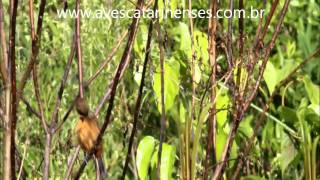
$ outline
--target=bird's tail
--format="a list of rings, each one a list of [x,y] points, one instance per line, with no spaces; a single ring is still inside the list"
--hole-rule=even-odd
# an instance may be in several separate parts
[[[106,171],[104,163],[102,157],[98,158],[96,158],[96,164],[95,162],[96,166],[97,176],[98,176],[97,179],[104,180],[107,178],[107,171]]]

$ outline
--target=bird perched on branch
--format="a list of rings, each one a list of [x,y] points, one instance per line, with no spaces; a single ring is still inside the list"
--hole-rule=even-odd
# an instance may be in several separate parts
[[[83,150],[87,153],[89,153],[92,148],[94,148],[94,146],[100,131],[97,120],[96,116],[92,113],[90,111],[89,107],[84,98],[77,98],[76,103],[76,109],[80,117],[78,121],[75,129],[77,136],[78,142]],[[97,176],[100,176],[96,179],[105,179],[106,177],[106,172],[102,157],[103,147],[102,148],[102,143],[100,142],[97,147],[94,156],[95,161],[96,159],[96,168],[98,165],[97,172]]]

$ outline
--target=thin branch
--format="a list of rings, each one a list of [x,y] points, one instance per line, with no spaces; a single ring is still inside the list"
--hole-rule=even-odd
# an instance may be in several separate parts
[[[29,102],[28,102],[24,96],[23,94],[21,97],[22,102],[26,105],[27,110],[33,114],[40,119],[41,119],[41,117],[40,113],[35,110],[35,108],[33,108]]]
[[[50,162],[50,155],[52,139],[52,132],[50,132],[46,134],[46,139],[44,158],[43,176],[43,178],[44,180],[48,180],[49,178]]]
[[[253,67],[255,66],[257,62],[257,55],[259,51],[263,45],[263,41],[265,37],[266,33],[267,33],[269,28],[268,28],[271,22],[271,20],[274,15],[276,9],[279,3],[279,0],[274,0],[272,4],[271,9],[267,17],[267,19],[262,32],[261,33],[262,21],[263,20],[261,17],[257,31],[256,37],[253,45],[254,53],[253,51],[253,56],[251,62],[253,63],[252,66]],[[252,68],[250,72],[250,76],[253,72],[253,68]]]
[[[43,104],[41,100],[40,92],[40,88],[38,82],[38,75],[37,70],[37,66],[35,63],[33,70],[33,81],[35,94],[39,110],[40,110],[40,117],[42,124],[43,127],[46,133],[49,133],[49,131],[47,123],[45,119],[44,112]]]
[[[113,48],[111,52],[107,58],[101,63],[98,69],[95,74],[90,77],[84,84],[84,88],[89,87],[89,86],[98,76],[102,71],[109,63],[112,59],[124,40],[128,33],[128,30],[126,30],[120,37],[117,42],[117,43]],[[111,87],[113,83],[111,82],[107,89],[105,94],[103,98],[100,102],[96,109],[95,114],[97,115],[100,111],[103,106],[109,98],[110,97]],[[78,96],[78,94],[73,100],[71,104],[68,109],[63,118],[63,120],[56,130],[57,131],[67,119],[74,106],[74,102],[75,102]],[[143,10],[147,9],[151,4],[152,4],[153,0],[148,5],[143,7]],[[122,78],[124,70],[121,74],[120,79]]]
[[[95,80],[98,76],[103,70],[110,62],[121,45],[128,33],[128,30],[125,30],[117,41],[116,45],[112,48],[111,52],[105,60],[103,60],[95,74],[93,75],[86,81],[85,86],[85,87],[89,87],[89,85],[93,82],[91,81]]]
[[[68,180],[71,174],[73,166],[74,166],[74,163],[78,155],[81,148],[80,145],[78,145],[74,154],[72,157],[72,159],[71,159],[69,164],[68,162],[68,167],[66,173],[64,177],[64,180]]]
[[[282,10],[281,11],[280,17],[271,41],[267,49],[261,66],[260,67],[259,71],[259,75],[254,88],[250,93],[249,97],[241,109],[237,113],[233,115],[234,122],[231,130],[228,137],[223,153],[221,157],[221,161],[224,161],[229,158],[231,147],[232,144],[234,139],[239,125],[244,115],[244,114],[250,105],[256,95],[259,86],[262,80],[263,73],[264,71],[270,55],[270,53],[274,46],[276,40],[280,32],[284,17],[287,11],[290,0],[286,0]],[[224,171],[226,164],[227,163],[220,163],[216,168],[214,175],[212,179],[220,179]]]
[[[21,179],[26,179],[26,173],[24,168],[23,167],[26,155],[27,150],[30,143],[29,144],[29,139],[27,139],[24,143],[24,147],[22,159],[20,161],[19,153],[20,152],[16,151],[18,159],[19,169],[18,177],[17,179],[19,180],[21,176],[23,178]]]
[[[127,171],[129,162],[135,134],[137,130],[137,125],[141,108],[142,99],[146,73],[149,60],[149,56],[151,51],[152,33],[153,29],[153,23],[154,19],[150,20],[148,32],[148,37],[146,45],[146,49],[145,58],[143,66],[142,74],[140,84],[138,95],[136,102],[134,116],[133,122],[133,126],[129,141],[128,151],[126,157],[125,163],[121,179],[123,180],[125,179],[126,171]],[[153,10],[156,11],[158,7],[158,0],[155,0],[155,4],[154,5]]]
[[[192,159],[191,156],[190,147],[189,149],[191,142],[190,137],[193,119],[194,121],[196,118],[195,108],[196,94],[196,86],[195,71],[196,55],[195,46],[194,33],[193,22],[192,17],[188,17],[189,21],[189,33],[191,40],[191,51],[192,55],[191,60],[191,72],[192,86],[192,90],[191,109],[191,119],[187,119],[186,132],[188,133],[186,137],[187,138],[186,143],[186,153],[185,157],[186,167],[187,171],[192,173],[191,174],[190,176],[192,180],[193,179],[195,178],[195,170],[196,170],[195,166],[196,164],[195,159]],[[191,13],[192,9],[192,0],[188,0],[188,9]],[[187,178],[188,178],[189,173],[188,173]]]
[[[271,9],[268,15],[266,23],[262,32],[262,34],[259,38],[259,41],[263,40],[268,31],[270,23],[271,23],[271,20],[279,3],[279,0],[275,0],[272,4],[272,5]]]
[[[232,17],[228,19],[228,27],[227,38],[226,36],[227,40],[227,44],[226,42],[227,50],[227,57],[229,69],[232,69],[234,63],[233,60],[232,42],[232,36],[233,26],[232,22],[233,20],[233,15]],[[233,12],[234,6],[234,0],[230,0],[229,3],[229,8],[231,12]]]
[[[76,35],[77,49],[78,67],[79,86],[79,92],[80,98],[84,98],[84,94],[83,79],[83,74],[82,57],[81,47],[80,28],[81,28],[80,21],[80,16],[77,16],[76,21]],[[76,10],[77,14],[80,14],[80,0],[77,0],[76,3]]]
[[[246,102],[245,106],[244,104],[243,112],[247,110],[250,105],[250,104],[256,95],[259,86],[261,82],[266,65],[270,56],[271,51],[273,48],[275,44],[277,38],[281,30],[281,29],[284,19],[286,13],[290,2],[290,0],[286,0],[281,12],[278,23],[274,32],[271,40],[267,49],[266,50],[264,58],[262,64],[259,69],[259,73],[258,78],[256,82],[255,86],[253,90],[250,94],[251,94]]]
[[[12,174],[10,178],[15,179],[15,149],[15,133],[16,129],[17,113],[17,99],[16,94],[17,96],[16,79],[16,60],[15,49],[16,43],[15,45],[16,35],[16,22],[17,14],[18,0],[11,0],[10,3],[12,11],[10,13],[11,17],[10,20],[10,24],[9,45],[9,62],[10,70],[11,90],[11,124],[11,128],[10,126],[11,132],[10,155],[11,161],[11,173],[8,174]]]
[[[3,81],[3,83],[5,87],[8,86],[9,82],[8,67],[8,57],[7,50],[6,37],[4,29],[4,16],[3,9],[2,0],[0,0],[0,32],[1,44],[2,60],[0,63],[0,70]]]
[[[64,92],[65,86],[66,83],[68,78],[72,63],[72,62],[74,58],[76,47],[76,39],[74,35],[73,40],[71,47],[71,50],[69,56],[68,61],[65,68],[64,73],[64,74],[60,83],[59,92],[58,90],[58,95],[55,106],[54,111],[52,115],[52,123],[55,122],[55,124],[58,120],[58,115],[61,104],[62,96]],[[63,119],[67,119],[67,118],[70,113],[72,109],[71,108],[70,112],[68,108],[67,116],[63,116],[65,117]],[[75,100],[70,104],[74,105]],[[58,126],[55,130],[55,132],[60,127]],[[62,120],[64,121],[66,120]]]
[[[240,84],[243,65],[244,46],[245,42],[244,33],[244,14],[242,14],[239,19],[239,25],[238,23],[239,29],[239,59],[236,61],[237,67],[236,71],[237,73],[235,87],[235,97],[238,102],[236,103],[240,104],[242,103],[243,97],[242,88],[241,84]],[[244,4],[243,0],[239,0],[239,7],[240,11],[244,10]]]
[[[192,17],[189,17],[189,32],[191,39],[191,48],[192,56],[191,67],[192,85],[192,108],[191,106],[192,112],[192,120],[196,119],[195,108],[196,91],[195,76],[195,62],[197,57],[196,56],[195,46],[194,33],[193,22]],[[191,13],[192,7],[192,0],[188,0],[188,8]]]
[[[35,38],[35,32],[34,21],[34,17],[33,4],[33,0],[29,0],[29,16],[30,22],[31,38],[33,40],[35,40],[36,36]]]
[[[0,119],[4,119],[4,111],[2,107],[0,107]]]
[[[37,104],[38,104],[38,108],[40,111],[40,119],[42,123],[42,125],[46,133],[48,133],[48,126],[45,119],[44,112],[43,104],[42,103],[40,93],[40,88],[38,82],[37,64],[35,62],[33,69],[33,78],[34,90],[36,98]],[[32,41],[34,41],[36,37],[35,36],[33,10],[33,1],[31,0],[29,0],[29,15],[31,27],[31,35]],[[23,96],[22,94],[21,97]]]
[[[242,61],[244,50],[244,39],[245,41],[244,36],[244,18],[242,14],[239,19],[239,25],[238,23],[239,27],[239,55]],[[244,4],[243,0],[239,0],[239,8],[241,10],[239,11],[244,10]]]
[[[128,30],[126,30],[118,40],[117,44],[114,46],[111,52],[107,58],[101,63],[98,69],[95,74],[90,77],[84,84],[84,88],[89,87],[91,84],[102,71],[109,63],[112,59],[122,43],[128,33]],[[55,130],[56,131],[58,131],[62,126],[69,116],[75,104],[76,99],[78,98],[79,94],[72,100],[72,102],[69,107],[67,111],[62,119],[61,123],[59,124]],[[65,85],[63,85],[61,83],[59,96],[61,96],[59,100],[60,101],[58,106],[56,105],[55,111],[57,108],[59,108],[62,96],[62,93],[64,88],[61,88]],[[74,45],[72,49],[72,53],[70,55],[72,54],[72,58],[73,58],[75,49],[76,47],[74,42]],[[110,92],[106,94],[108,95],[106,99],[108,99],[110,94]],[[64,79],[66,78],[66,70],[65,72]],[[55,119],[57,118],[57,113],[56,111]],[[102,104],[101,107],[98,112],[99,112],[102,107]],[[68,63],[69,63],[71,57],[70,57]],[[110,89],[110,88],[108,89],[109,91]],[[106,101],[105,99],[104,103]],[[65,84],[65,80],[64,83]]]
[[[209,21],[208,34],[209,47],[208,48],[209,58],[209,62],[211,67],[211,71],[212,73],[210,77],[211,91],[210,99],[211,103],[211,107],[209,119],[208,124],[208,133],[207,138],[206,155],[204,165],[204,172],[203,179],[206,180],[208,179],[208,172],[209,160],[210,156],[212,156],[215,162],[216,158],[215,155],[216,133],[216,104],[214,103],[216,98],[216,93],[215,89],[216,83],[216,64],[217,66],[216,57],[216,41],[217,23],[217,19],[212,17]],[[218,7],[217,1],[216,0],[212,0],[210,4],[210,7],[212,14],[216,14]]]
[[[104,133],[105,132],[107,127],[111,120],[110,120],[117,88],[118,85],[120,80],[121,74],[123,73],[127,66],[130,60],[130,56],[132,49],[133,43],[136,36],[137,31],[140,18],[133,18],[131,26],[128,41],[119,65],[116,72],[112,85],[110,95],[109,105],[106,114],[105,119],[98,136],[94,146],[92,149],[85,158],[80,167],[74,179],[79,179],[85,168],[87,163],[92,157],[93,153],[95,152],[98,145],[101,141]],[[143,0],[138,0],[138,5],[135,9],[139,10],[142,8],[143,4]]]
[[[244,150],[242,158],[239,158],[236,169],[232,178],[233,180],[237,179],[242,168],[243,164],[245,160],[243,157],[247,157],[251,150],[254,142],[254,140],[258,133],[262,124],[265,119],[267,113],[266,113],[269,109],[271,102],[272,104],[273,99],[276,94],[280,89],[282,87],[289,83],[293,78],[298,71],[300,70],[309,62],[320,53],[320,48],[316,50],[311,54],[300,64],[293,70],[291,72],[287,77],[278,84],[266,103],[263,108],[263,110],[260,114],[255,124],[254,132]]]
[[[45,9],[46,1],[47,0],[41,0],[39,10],[38,18],[37,23],[37,27],[35,37],[32,41],[32,47],[31,56],[27,67],[25,72],[24,72],[22,77],[20,81],[19,80],[20,83],[17,94],[17,103],[19,103],[21,95],[23,94],[24,88],[28,79],[29,79],[31,72],[35,63],[36,63],[39,52],[41,36],[43,19]]]
[[[5,180],[9,180],[12,178],[11,167],[11,134],[11,120],[10,116],[11,106],[11,93],[10,88],[11,82],[9,75],[9,66],[8,68],[9,61],[7,49],[7,44],[5,32],[4,27],[4,17],[2,0],[0,0],[0,32],[2,56],[2,60],[0,66],[1,70],[1,74],[3,78],[3,81],[5,89],[4,116],[3,114],[4,122],[4,142],[3,147],[4,145],[3,152],[3,170],[2,168],[3,175],[3,179]]]
[[[156,23],[155,23],[158,36],[158,41],[160,52],[160,63],[161,83],[161,118],[160,137],[160,141],[158,153],[157,170],[157,179],[160,180],[161,159],[162,153],[162,147],[165,136],[166,124],[166,119],[165,104],[165,100],[164,95],[165,97],[164,90],[165,92],[164,82],[164,78],[165,70],[164,65],[165,57],[165,53],[164,49],[163,44],[164,43],[159,20],[157,17]]]

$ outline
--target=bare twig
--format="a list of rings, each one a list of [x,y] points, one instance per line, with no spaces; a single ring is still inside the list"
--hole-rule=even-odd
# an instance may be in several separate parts
[[[210,114],[208,124],[208,133],[207,138],[206,155],[204,165],[204,172],[203,179],[206,180],[208,179],[208,173],[209,159],[211,155],[215,161],[215,155],[216,133],[216,104],[214,103],[216,98],[216,93],[215,89],[216,81],[216,40],[217,22],[217,18],[211,18],[209,21],[209,26],[208,37],[209,45],[208,49],[209,53],[209,59],[212,73],[210,77],[211,91],[210,100],[212,104],[211,103],[211,107]],[[217,8],[218,10],[218,5],[216,0],[212,0],[210,4],[210,7],[212,14],[216,14]]]
[[[35,94],[39,110],[40,110],[40,117],[42,124],[43,127],[46,133],[49,133],[49,131],[47,123],[45,119],[44,113],[44,109],[41,99],[40,92],[40,88],[38,82],[38,75],[37,70],[37,66],[35,63],[33,70],[33,81]]]
[[[77,16],[76,21],[76,35],[77,49],[78,67],[79,86],[79,94],[82,99],[84,97],[83,78],[82,61],[81,43],[80,32],[80,16]],[[80,11],[80,0],[77,0],[76,3],[76,11],[78,15]]]
[[[21,176],[23,179],[27,178],[23,176],[27,175],[25,173],[25,171],[23,167],[24,162],[26,155],[27,150],[29,145],[29,140],[28,138],[24,144],[24,146],[23,155],[20,164],[18,161],[19,167],[19,171],[17,180],[18,179],[19,180]]]
[[[27,67],[25,72],[24,72],[22,77],[20,81],[19,80],[20,83],[17,94],[17,103],[19,103],[21,95],[23,94],[23,91],[27,81],[29,78],[34,65],[36,63],[37,57],[39,53],[40,44],[42,28],[42,25],[44,13],[45,10],[46,0],[41,0],[39,10],[36,33],[32,33],[36,35],[32,41],[32,47],[31,56]]]
[[[130,58],[130,54],[132,50],[133,43],[136,36],[136,34],[138,27],[139,22],[140,18],[134,18],[131,25],[131,32],[130,30],[128,41],[119,65],[116,72],[112,85],[110,95],[109,105],[107,111],[104,122],[102,126],[98,137],[93,148],[92,149],[85,158],[75,176],[75,179],[79,179],[87,163],[91,158],[93,154],[96,150],[97,146],[101,141],[104,133],[107,127],[111,120],[111,114],[113,107],[115,97],[118,84],[119,84],[120,78],[122,73],[127,66],[129,62]],[[143,0],[138,0],[138,4],[136,8],[138,10],[142,8],[143,4]]]
[[[153,23],[154,19],[152,19],[149,24],[148,35],[148,37],[146,45],[146,49],[145,58],[143,66],[142,74],[140,84],[138,95],[136,102],[134,116],[133,122],[133,126],[132,131],[130,136],[128,150],[122,175],[121,179],[123,180],[125,179],[126,171],[127,171],[129,162],[135,134],[137,130],[137,125],[139,117],[139,115],[141,107],[143,92],[144,85],[148,62],[149,62],[149,57],[151,50],[152,33],[153,29]],[[158,7],[158,0],[155,0],[155,4],[154,5],[153,10],[156,11]]]
[[[68,61],[65,68],[63,77],[61,81],[58,93],[58,95],[55,106],[54,111],[52,115],[52,122],[57,122],[58,120],[58,114],[61,103],[63,92],[64,94],[65,85],[68,78],[72,63],[72,62],[74,58],[76,47],[76,39],[74,35],[73,40],[71,47],[71,50],[69,56]],[[68,108],[67,116],[65,115],[63,119],[67,119],[67,118],[70,113],[72,109],[71,108],[70,112]],[[55,133],[57,130],[60,126],[59,126],[55,129]],[[75,102],[71,103],[73,105],[74,103]]]
[[[5,36],[4,25],[4,16],[3,9],[2,0],[0,0],[0,29],[2,57],[2,61],[0,65],[1,67],[1,76],[2,74],[5,89],[4,116],[4,134],[3,163],[3,179],[5,180],[9,180],[12,178],[11,167],[11,154],[10,150],[11,146],[11,120],[10,116],[11,104],[11,93],[10,88],[11,82],[9,75],[9,66],[8,68],[9,61],[7,49],[6,34]]]
[[[250,105],[257,93],[258,88],[262,80],[263,73],[264,71],[270,55],[270,53],[274,46],[276,40],[280,32],[284,17],[287,11],[290,0],[286,0],[284,5],[281,11],[279,20],[272,38],[271,42],[270,42],[265,54],[264,59],[261,66],[260,66],[258,78],[255,85],[254,89],[250,92],[249,96],[245,103],[243,104],[243,108],[236,113],[233,118],[234,120],[232,128],[230,132],[223,152],[221,157],[221,161],[224,161],[229,158],[231,147],[232,144],[240,122],[243,118],[244,114]],[[220,179],[225,168],[226,164],[227,163],[222,163],[217,166],[214,174],[213,179]]]
[[[158,37],[158,41],[160,52],[160,63],[161,83],[161,120],[160,137],[160,141],[158,153],[157,170],[157,179],[160,180],[161,159],[162,153],[162,147],[165,136],[166,122],[165,102],[164,93],[165,89],[164,88],[164,79],[165,69],[164,67],[165,53],[163,45],[163,38],[160,25],[159,19],[157,19],[155,25],[157,31]]]
[[[290,0],[286,0],[284,5],[281,11],[280,17],[274,33],[267,49],[266,50],[262,64],[259,69],[259,73],[258,78],[256,82],[255,86],[253,90],[250,94],[251,94],[246,102],[246,103],[244,106],[243,111],[246,111],[250,105],[258,90],[258,88],[261,82],[266,65],[270,56],[271,51],[273,48],[275,44],[277,38],[281,30],[282,24],[290,2]]]
[[[17,12],[18,0],[12,0],[14,1],[10,1],[11,8],[9,9],[13,10],[10,13],[11,17],[10,18],[10,23],[9,44],[9,57],[8,55],[9,60],[11,89],[11,128],[10,126],[11,132],[11,141],[10,145],[11,145],[10,149],[11,167],[11,178],[15,179],[15,135],[17,116],[17,99],[16,94],[17,96],[16,79],[16,60],[15,49],[16,43],[15,45],[16,33],[16,22]]]
[[[227,40],[227,57],[229,69],[232,69],[234,63],[233,60],[232,42],[232,37],[233,25],[232,20],[233,22],[233,15],[232,17],[228,19],[228,27],[227,38],[226,36]],[[229,8],[232,12],[234,8],[234,0],[230,0],[229,3]]]
[[[81,148],[80,145],[78,145],[74,154],[71,160],[70,159],[70,163],[68,163],[68,167],[66,173],[64,177],[64,180],[68,180],[71,174],[72,170],[72,168],[77,157]]]
[[[191,66],[192,84],[192,105],[191,110],[192,108],[192,120],[196,119],[195,110],[196,89],[195,78],[195,63],[197,56],[196,58],[195,44],[194,37],[193,22],[192,17],[189,17],[189,32],[191,39],[191,45],[192,57]],[[188,3],[188,8],[191,13],[192,7],[192,0],[189,0]]]
[[[35,110],[35,108],[33,108],[29,102],[28,102],[24,96],[23,94],[21,97],[22,102],[26,105],[27,110],[33,114],[40,119],[41,119],[41,117],[40,113]]]
[[[265,25],[261,36],[259,37],[259,41],[263,40],[268,31],[268,28],[270,24],[272,18],[279,3],[279,0],[275,0],[272,4],[272,6],[267,18],[266,24]]]
[[[191,40],[191,51],[192,55],[191,60],[191,70],[192,86],[192,90],[191,109],[191,119],[187,119],[186,132],[186,149],[185,158],[187,173],[187,178],[189,178],[189,173],[192,180],[193,178],[194,180],[195,166],[195,159],[191,159],[190,144],[191,140],[190,138],[192,123],[192,121],[196,119],[195,107],[196,95],[196,86],[195,71],[196,55],[195,46],[194,35],[193,22],[192,17],[188,17],[189,21],[189,33]],[[192,9],[192,0],[188,0],[188,9],[191,13]]]
[[[105,60],[100,65],[98,69],[95,74],[90,77],[84,84],[84,88],[89,87],[91,84],[102,71],[108,64],[112,59],[122,43],[128,33],[128,30],[126,30],[118,40],[117,44],[114,46],[111,52]],[[56,131],[58,131],[62,126],[69,116],[75,104],[75,102],[79,94],[75,96],[75,97],[70,104],[67,111],[62,119],[61,123],[59,124],[55,130]],[[64,88],[65,80],[62,86],[62,84],[61,83],[59,97],[60,97],[58,106],[56,105],[55,111],[56,110],[58,110],[58,108],[60,105],[62,94]],[[70,59],[73,58],[75,49],[75,43],[72,49],[72,52],[69,57],[68,66],[70,62],[70,66],[71,64]],[[108,89],[109,91],[108,91],[106,99],[108,99],[110,94],[110,89],[109,87]],[[98,112],[99,112],[103,105],[102,103],[101,108],[99,105],[97,109],[99,109]],[[65,71],[64,79],[66,79],[67,73],[66,75],[67,72]],[[55,118],[56,120],[57,116],[57,112]]]
[[[67,64],[65,68],[63,77],[60,84],[58,95],[55,106],[54,111],[52,115],[52,120],[53,122],[57,122],[58,118],[58,114],[61,103],[62,97],[65,87],[66,82],[68,78],[72,63],[74,57],[77,44],[76,35],[74,35],[73,37],[72,46],[71,44],[71,49],[68,60]],[[68,116],[71,111],[71,110],[67,113]],[[55,131],[56,133],[56,130],[59,128],[56,128]],[[73,102],[72,104],[74,104]],[[66,4],[66,1],[65,2]],[[66,117],[67,119],[67,116]]]
[[[8,67],[8,56],[7,52],[6,37],[4,29],[4,16],[3,9],[2,0],[0,2],[0,32],[1,44],[2,60],[0,64],[0,70],[4,85],[4,86],[8,86],[9,82]]]
[[[263,111],[257,119],[256,123],[255,124],[254,132],[245,148],[243,153],[242,158],[239,158],[236,169],[232,178],[233,180],[237,179],[242,168],[243,164],[245,160],[244,157],[247,157],[251,150],[254,140],[257,135],[264,120],[265,120],[266,114],[270,106],[269,106],[273,99],[276,94],[280,89],[282,87],[289,83],[297,72],[300,70],[318,54],[320,53],[320,48],[316,50],[311,54],[300,64],[293,70],[291,72],[287,77],[278,84],[266,103],[263,108]]]
[[[36,36],[35,38],[35,32],[34,21],[34,17],[33,4],[33,0],[29,0],[29,16],[30,22],[31,38],[33,40],[35,40]]]
[[[52,132],[51,132],[50,132],[46,134],[45,148],[44,159],[43,175],[43,179],[45,180],[48,180],[49,178],[50,161],[50,155],[52,139]],[[49,130],[51,131],[51,129]]]
[[[97,71],[84,83],[84,88],[89,87],[89,86],[98,76],[102,71],[109,63],[112,59],[124,40],[128,33],[128,30],[126,30],[120,37],[108,56],[100,65]],[[103,106],[109,98],[110,97],[111,87],[113,83],[111,82],[109,86],[108,86],[105,94],[103,98],[100,102],[95,111],[96,116],[100,111]],[[67,119],[74,106],[74,103],[78,95],[76,95],[69,107],[63,118],[63,120],[56,130],[57,131]],[[147,9],[152,3],[155,0],[152,0],[148,5],[143,7],[143,10]],[[121,72],[120,80],[122,78],[123,74],[123,72]]]
[[[257,56],[258,52],[261,48],[263,44],[263,41],[267,32],[268,32],[268,28],[271,22],[271,20],[274,15],[276,9],[279,3],[279,0],[274,0],[272,4],[271,9],[267,17],[267,19],[262,32],[261,31],[262,21],[263,19],[261,17],[257,31],[257,33],[253,46],[253,48],[254,50],[252,59],[253,58],[251,62],[253,63],[252,66],[253,67],[256,65],[257,61]],[[253,72],[253,68],[252,67],[250,74]]]
[[[124,40],[128,33],[128,30],[125,30],[117,41],[116,45],[112,48],[111,52],[108,56],[100,65],[98,69],[94,75],[93,75],[86,81],[85,86],[86,87],[88,87],[92,82],[92,81],[96,79],[97,77],[102,71],[110,62],[114,56],[117,51]]]
[[[35,62],[33,69],[33,78],[34,90],[38,106],[40,113],[40,117],[42,124],[43,127],[46,133],[48,133],[48,127],[45,119],[44,112],[43,104],[42,103],[40,93],[40,88],[38,82],[37,64]],[[33,9],[33,0],[29,0],[29,15],[31,30],[31,35],[32,41],[36,41],[34,24]],[[22,94],[21,97],[23,96]]]

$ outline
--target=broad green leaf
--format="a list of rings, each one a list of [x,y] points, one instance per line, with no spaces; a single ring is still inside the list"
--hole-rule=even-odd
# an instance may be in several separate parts
[[[247,117],[241,121],[239,127],[239,131],[243,133],[247,138],[250,138],[253,134],[253,128],[251,126],[251,121],[253,120],[253,116],[251,115]]]
[[[202,60],[201,62],[205,65],[208,65],[208,61],[209,57],[208,52],[208,39],[207,34],[202,32],[198,30],[195,30],[194,33],[195,46],[197,57],[197,59]]]
[[[180,76],[179,72],[180,66],[178,62],[174,60],[169,61],[171,62],[167,62],[165,63],[164,82],[164,91],[165,107],[166,111],[170,110],[174,104],[175,97],[178,95],[179,91],[179,86],[180,82],[179,78]],[[156,73],[154,75],[154,80],[153,89],[155,93],[157,101],[158,107],[159,112],[161,112],[161,79],[160,68],[158,68]]]
[[[225,147],[226,142],[228,138],[228,135],[222,128],[218,128],[218,132],[216,138],[216,157],[218,161],[221,160],[221,157]],[[237,155],[237,149],[238,147],[235,141],[234,141],[231,148],[230,158],[235,158]],[[235,162],[230,162],[231,167],[232,165]]]
[[[184,123],[185,122],[187,117],[188,117],[187,114],[186,110],[182,102],[181,104],[180,102],[179,107],[179,113],[180,123]]]
[[[141,180],[145,180],[148,174],[148,170],[150,165],[150,162],[152,155],[154,152],[156,140],[153,137],[149,136],[145,136],[140,142],[138,146],[136,160],[139,177]]]
[[[201,79],[201,71],[199,67],[198,63],[195,63],[195,73],[194,77],[195,75],[195,80],[196,84],[199,84]]]
[[[179,46],[179,50],[185,53],[190,60],[191,58],[192,53],[191,48],[191,40],[188,25],[182,22],[178,22],[180,23],[174,28],[170,31],[171,36],[173,36],[175,40],[178,44]]]
[[[172,11],[176,10],[177,9],[179,4],[179,0],[170,0],[169,3],[170,1],[170,6]]]
[[[312,83],[312,82],[308,76],[305,76],[303,80],[310,102],[313,104],[319,105],[320,103],[320,87]]]
[[[135,39],[133,48],[135,53],[138,55],[138,59],[142,61],[142,60],[144,57],[145,48],[147,40],[148,29],[146,25],[141,25],[139,28],[139,30]]]
[[[175,158],[176,150],[174,146],[166,143],[163,143],[162,148],[161,158],[160,177],[161,180],[169,180],[173,179],[172,176],[173,171],[174,167]],[[153,154],[151,163],[152,173],[152,178],[150,179],[155,179],[156,177],[157,166],[158,158],[158,148],[160,147],[157,147],[157,149],[154,154]]]
[[[280,115],[282,120],[283,119],[287,122],[294,123],[298,122],[298,118],[295,110],[284,106],[282,106],[280,107],[279,108]]]
[[[275,86],[276,87],[278,80],[277,80],[278,78],[277,77],[278,73],[276,69],[273,64],[269,61],[267,64],[263,77],[266,82],[270,95],[274,90]]]
[[[319,116],[320,116],[320,104],[312,104],[308,107],[311,109]]]
[[[134,79],[138,86],[140,85],[142,76],[143,66],[141,65],[139,65],[136,70],[135,72],[134,70]]]
[[[227,120],[228,112],[228,108],[230,104],[230,99],[227,92],[227,89],[226,89],[222,87],[219,89],[217,89],[217,98],[216,103],[217,115],[216,113],[218,125],[219,126],[223,127],[225,124]]]
[[[295,149],[294,145],[291,140],[288,136],[287,134],[282,131],[281,144],[281,152],[278,159],[279,161],[282,172],[283,175],[285,171],[290,163],[293,161],[297,154],[297,150]]]

